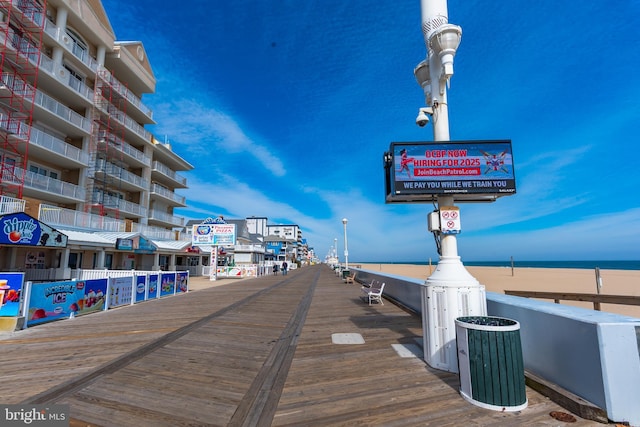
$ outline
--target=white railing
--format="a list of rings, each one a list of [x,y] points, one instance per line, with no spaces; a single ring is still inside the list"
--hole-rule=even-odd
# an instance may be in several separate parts
[[[120,270],[90,269],[75,269],[71,271],[72,279],[83,280],[88,280],[104,278],[139,276],[148,274],[171,273],[176,273],[176,271],[156,271],[146,270],[148,271],[140,270]]]
[[[12,172],[5,170],[2,174],[3,181],[10,182],[17,185],[21,184],[18,177],[24,176],[22,183],[26,187],[48,192],[58,196],[62,196],[77,200],[85,200],[85,191],[82,187],[63,181],[44,176],[30,171],[26,171],[20,168],[15,167]]]
[[[98,64],[96,60],[90,56],[87,50],[79,47],[77,43],[71,39],[67,41],[64,39],[69,37],[58,27],[53,23],[47,20],[45,22],[44,31],[57,41],[61,45],[65,47],[67,51],[71,53],[90,69],[94,72],[97,72]]]
[[[49,225],[56,226],[67,226],[77,228],[100,230],[105,231],[122,232],[126,232],[126,222],[124,221],[104,216],[87,213],[45,204],[40,204],[38,216],[39,220]]]
[[[98,131],[98,143],[105,144],[109,144],[112,148],[116,150],[121,150],[125,154],[137,160],[147,166],[151,166],[151,157],[127,143],[121,138],[111,133],[104,130]]]
[[[31,131],[29,141],[33,144],[46,149],[52,152],[78,162],[86,166],[89,162],[89,155],[81,150],[55,137],[35,128],[31,128]]]
[[[246,252],[261,253],[265,253],[265,249],[264,246],[260,245],[240,245],[236,244],[235,246],[234,244],[234,252]]]
[[[100,162],[96,165],[97,167],[97,171],[100,171],[136,186],[142,189],[145,189],[149,187],[149,182],[145,179],[126,170],[112,163],[108,162]]]
[[[160,195],[181,205],[185,206],[186,197],[178,195],[174,192],[160,185],[153,183],[151,187],[151,193],[155,193]]]
[[[191,237],[187,240],[186,240],[179,235],[177,239],[175,235],[180,233],[178,232],[164,228],[152,226],[136,223],[131,223],[132,227],[131,231],[141,234],[148,238],[156,240],[171,240],[191,241]]]
[[[118,210],[138,216],[142,217],[147,216],[147,208],[144,207],[138,204],[127,201],[117,198],[105,196],[104,205],[110,207],[117,207]]]
[[[179,175],[174,171],[162,163],[158,161],[154,161],[152,165],[152,169],[157,171],[179,183],[186,186],[187,179]]]
[[[109,82],[114,88],[133,105],[141,111],[150,118],[152,118],[152,110],[143,103],[140,98],[135,95],[124,85],[107,70],[101,67],[101,73],[104,73],[106,76],[105,80]]]
[[[20,212],[24,212],[26,201],[24,200],[11,197],[7,196],[0,196],[0,214],[5,215],[3,214],[8,214]]]
[[[149,218],[154,219],[168,223],[177,226],[184,226],[184,218],[175,216],[152,208],[149,212]]]
[[[44,108],[68,122],[84,130],[89,134],[92,122],[49,96],[37,90],[35,100],[35,104]]]

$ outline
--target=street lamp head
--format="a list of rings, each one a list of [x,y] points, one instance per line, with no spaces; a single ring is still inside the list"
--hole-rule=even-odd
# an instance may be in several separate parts
[[[453,74],[453,59],[461,41],[462,28],[452,24],[446,24],[437,28],[430,37],[429,42],[430,47],[439,57],[443,68],[441,77],[448,80]]]
[[[343,218],[342,221],[343,224],[346,225],[348,221],[347,218]]]
[[[422,87],[427,105],[432,105],[431,94],[431,82],[429,62],[426,58],[418,64],[414,69],[414,75],[418,84]]]

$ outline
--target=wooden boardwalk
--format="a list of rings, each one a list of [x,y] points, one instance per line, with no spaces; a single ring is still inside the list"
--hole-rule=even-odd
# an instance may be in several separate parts
[[[421,352],[421,319],[390,303],[369,306],[360,299],[360,285],[346,284],[327,267],[321,265],[292,271],[286,276],[266,276],[35,327],[1,338],[0,349],[3,359],[0,375],[0,404],[70,404],[73,426],[418,426],[551,426],[566,425],[548,415],[553,411],[567,411],[528,388],[529,408],[517,413],[502,413],[479,408],[461,399],[457,375],[432,369],[414,352]],[[573,426],[602,425],[578,418]],[[331,336],[347,340],[336,345]],[[365,343],[352,343],[360,335]]]

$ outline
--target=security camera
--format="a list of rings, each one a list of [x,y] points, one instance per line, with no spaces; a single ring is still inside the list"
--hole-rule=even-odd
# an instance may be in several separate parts
[[[419,108],[419,113],[416,119],[416,124],[421,127],[423,127],[429,122],[429,118],[428,114],[432,114],[432,109],[430,108]]]
[[[416,124],[421,127],[423,127],[429,122],[429,118],[424,112],[420,111],[416,119]]]

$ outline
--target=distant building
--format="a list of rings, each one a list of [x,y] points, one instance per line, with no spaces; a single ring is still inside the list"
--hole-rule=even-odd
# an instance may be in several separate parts
[[[286,260],[290,262],[305,261],[308,254],[306,242],[302,237],[302,232],[297,224],[283,225],[268,225],[268,218],[252,216],[242,220],[226,220],[227,223],[236,224],[237,240],[235,246],[224,246],[225,262],[236,264],[259,264],[265,261],[282,262]],[[186,230],[190,235],[193,226],[204,223],[205,219],[187,221]],[[222,262],[219,257],[218,263]]]

